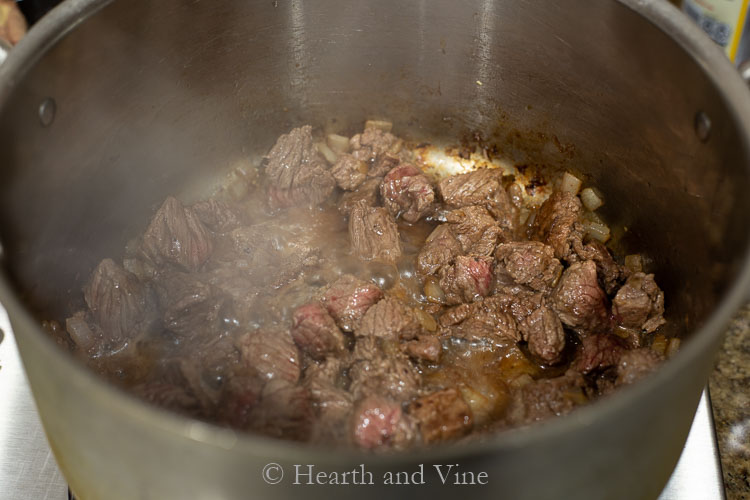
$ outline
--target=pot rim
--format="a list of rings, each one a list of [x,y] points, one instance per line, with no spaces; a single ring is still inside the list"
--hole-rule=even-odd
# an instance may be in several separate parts
[[[71,356],[60,356],[61,352],[45,333],[29,309],[21,303],[4,273],[0,273],[0,302],[5,305],[16,329],[31,333],[30,340],[49,355],[58,357],[75,382],[84,387],[103,405],[142,424],[168,432],[178,437],[248,455],[261,455],[272,459],[311,463],[359,463],[354,460],[392,464],[463,458],[494,451],[519,449],[562,433],[569,433],[619,412],[676,377],[711,347],[745,299],[750,286],[750,245],[745,251],[741,269],[719,304],[678,353],[651,376],[635,385],[621,388],[615,395],[583,407],[568,415],[552,419],[538,424],[488,436],[480,442],[453,443],[390,454],[377,455],[346,448],[336,448],[336,453],[319,453],[332,448],[326,446],[297,443],[234,431],[169,412],[146,404],[100,378]],[[667,2],[660,0],[616,0],[621,4],[639,14],[662,31],[688,53],[726,100],[732,117],[739,129],[744,157],[750,159],[750,94],[744,82],[721,50],[696,26]],[[0,113],[15,88],[39,59],[61,39],[81,23],[114,0],[66,0],[41,19],[11,52],[0,68]],[[750,171],[750,160],[745,167]]]

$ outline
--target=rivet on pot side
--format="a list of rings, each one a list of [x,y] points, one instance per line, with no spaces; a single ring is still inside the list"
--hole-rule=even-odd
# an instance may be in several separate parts
[[[706,142],[709,138],[711,132],[712,124],[710,119],[706,113],[702,111],[698,111],[695,116],[694,122],[694,126],[695,132],[697,136],[702,142]]]
[[[54,99],[50,97],[46,98],[40,103],[38,111],[40,122],[43,127],[47,127],[51,125],[55,119],[56,109],[56,104]]]

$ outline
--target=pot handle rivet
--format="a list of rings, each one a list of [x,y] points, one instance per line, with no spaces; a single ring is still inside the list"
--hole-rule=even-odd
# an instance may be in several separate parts
[[[694,122],[694,126],[695,132],[700,141],[705,142],[709,139],[711,131],[712,125],[711,121],[707,114],[702,111],[698,111],[695,116]]]
[[[43,127],[47,127],[51,125],[55,119],[56,109],[56,104],[54,99],[50,97],[46,98],[40,103],[38,111],[40,122]]]

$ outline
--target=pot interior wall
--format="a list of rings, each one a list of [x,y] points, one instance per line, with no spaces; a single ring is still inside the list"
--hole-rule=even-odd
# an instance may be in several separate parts
[[[342,133],[353,133],[368,116],[392,119],[397,133],[418,139],[451,140],[476,130],[519,163],[541,163],[575,171],[606,194],[605,219],[623,229],[622,247],[645,249],[667,298],[668,317],[673,328],[687,331],[700,324],[731,282],[747,245],[746,214],[750,212],[745,151],[730,110],[699,66],[663,33],[618,2],[481,1],[334,1],[202,2],[133,0],[112,2],[45,54],[11,96],[0,119],[0,233],[8,273],[32,307],[55,317],[80,299],[80,289],[93,265],[106,255],[118,255],[127,240],[143,227],[166,193],[190,193],[238,165],[255,165],[277,135],[303,123]],[[702,143],[693,131],[696,112],[705,111],[714,125],[708,140]],[[52,125],[42,126],[37,109],[46,98],[54,99],[56,111]]]

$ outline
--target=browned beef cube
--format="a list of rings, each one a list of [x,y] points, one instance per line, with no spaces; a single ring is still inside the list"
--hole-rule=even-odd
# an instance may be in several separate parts
[[[361,448],[372,450],[381,449],[401,449],[413,442],[415,438],[414,424],[410,417],[403,412],[400,404],[384,397],[374,395],[365,398],[358,402],[352,415],[351,430],[353,443]]]
[[[457,239],[461,244],[463,253],[484,256],[491,256],[495,250],[497,243],[505,238],[503,231],[497,222],[485,208],[478,206],[469,206],[462,208],[446,212],[446,219]]]
[[[664,358],[652,350],[647,348],[638,348],[640,349],[625,350],[620,357],[617,364],[617,378],[615,383],[617,386],[631,384],[643,378],[657,369]]]
[[[580,242],[583,235],[583,228],[579,220],[582,209],[582,205],[577,196],[567,192],[554,192],[542,205],[537,213],[530,229],[530,238],[552,246],[556,259],[568,259],[573,245],[576,241]]]
[[[419,390],[420,379],[418,371],[406,355],[400,352],[398,343],[394,341],[387,341],[374,337],[363,337],[356,341],[349,373],[351,381],[350,390],[356,399],[362,398],[372,394],[387,396],[398,401],[405,401],[414,396]]]
[[[598,274],[603,282],[606,293],[611,294],[615,291],[624,275],[622,268],[616,263],[609,250],[605,245],[598,241],[593,240],[584,245],[577,241],[574,241],[573,245],[577,256],[582,260],[593,260],[596,264]]]
[[[237,345],[241,354],[241,364],[246,367],[255,369],[264,380],[271,380],[277,378],[294,383],[300,378],[300,364],[299,353],[288,331],[268,329],[260,329],[245,334],[237,340]]]
[[[195,275],[181,272],[169,272],[161,274],[155,284],[162,315],[162,320],[165,328],[182,337],[209,337],[217,334],[220,326],[220,312],[224,304],[225,298],[212,286],[199,280]]]
[[[134,394],[143,400],[159,407],[187,415],[196,417],[203,415],[203,409],[199,401],[185,388],[169,382],[159,381],[150,381],[138,385],[132,388]]]
[[[448,388],[416,399],[409,406],[409,414],[416,420],[422,437],[422,441],[427,444],[459,438],[469,432],[472,426],[472,418],[471,411],[459,392],[453,388]]]
[[[223,202],[211,198],[211,199],[200,201],[192,205],[191,207],[199,219],[207,228],[216,233],[225,233],[234,229],[241,225],[241,216],[234,208]]]
[[[381,299],[383,295],[381,290],[376,285],[358,279],[351,275],[344,275],[332,284],[324,293],[322,299],[330,315],[334,318],[341,329],[348,332],[352,331],[358,326],[360,321],[370,307]]]
[[[398,229],[395,223],[384,208],[369,207],[364,201],[359,201],[351,211],[349,222],[349,236],[353,251],[361,259],[367,261],[373,260],[393,264],[398,260],[402,252]]]
[[[248,429],[252,414],[260,400],[264,382],[254,370],[232,373],[227,379],[217,411],[217,419],[222,423],[231,427],[243,430]]]
[[[326,168],[325,161],[319,153],[313,143],[311,126],[307,125],[292,130],[287,134],[280,136],[276,143],[265,157],[265,172],[268,182],[269,205],[274,208],[282,208],[297,205],[315,206],[327,199],[334,190],[336,183],[332,175]]]
[[[514,391],[511,403],[507,411],[506,420],[512,425],[521,425],[528,424],[551,417],[567,414],[576,407],[584,404],[587,400],[583,390],[585,382],[582,376],[577,372],[570,370],[562,376],[549,379],[542,379],[530,382],[518,388]]]
[[[609,330],[611,326],[605,293],[599,286],[597,278],[596,266],[593,261],[574,262],[569,268],[565,270],[557,286],[550,296],[551,306],[559,316],[562,322],[583,335]]]
[[[626,282],[618,291],[613,301],[613,312],[618,322],[624,327],[640,329],[645,332],[652,332],[666,322],[663,317],[664,307],[664,295],[655,282],[653,274],[646,274],[639,272],[631,275]]]
[[[355,332],[358,336],[365,336],[380,337],[398,340],[407,340],[415,338],[421,330],[421,325],[415,311],[397,299],[386,297],[368,309]]]
[[[436,362],[439,360],[442,349],[440,341],[437,337],[429,335],[419,335],[416,339],[405,342],[402,344],[402,348],[405,353],[412,358],[432,362]]]
[[[502,243],[498,246],[495,256],[497,260],[496,274],[501,282],[509,282],[514,284],[525,285],[537,291],[546,292],[555,286],[562,272],[563,266],[554,256],[554,252],[551,247],[540,242],[523,241],[521,242]]]
[[[305,387],[293,384],[284,379],[272,379],[263,388],[260,404],[255,406],[251,416],[251,428],[269,436],[300,441],[307,441],[311,433],[314,419],[314,412],[309,392]]]
[[[168,197],[152,219],[149,226],[144,234],[142,247],[145,254],[157,264],[161,265],[168,262],[179,266],[188,271],[196,271],[201,268],[210,256],[213,249],[213,244],[208,231],[199,219],[192,208],[184,207],[175,197]]]
[[[359,187],[367,178],[368,167],[368,163],[349,154],[341,154],[331,169],[331,173],[336,181],[337,185],[342,189],[348,191],[353,191]]]
[[[550,308],[543,306],[538,308],[530,314],[518,325],[524,339],[528,342],[529,351],[538,359],[548,364],[553,364],[560,361],[561,354],[565,346],[565,334],[559,318]]]
[[[366,128],[362,134],[357,134],[350,139],[351,155],[359,160],[365,161],[368,166],[368,176],[373,177],[382,177],[400,162],[399,154],[403,145],[403,141],[390,133],[374,128]]]
[[[434,198],[434,193],[431,183],[421,170],[410,164],[404,164],[393,168],[384,178],[381,187],[381,192],[386,208],[394,218],[400,217],[409,222],[416,222],[431,211]]]
[[[436,273],[441,267],[449,265],[455,258],[463,252],[461,244],[454,234],[449,224],[441,224],[433,230],[426,240],[424,245],[417,256],[417,269],[420,274],[425,275],[430,275]]]
[[[581,345],[571,366],[574,370],[587,374],[593,371],[606,369],[616,365],[625,348],[624,342],[614,334],[604,333],[587,336],[582,339]]]
[[[148,330],[155,317],[155,311],[152,294],[148,286],[144,284],[134,275],[126,271],[111,259],[103,259],[93,272],[90,280],[84,289],[84,298],[95,320],[101,328],[105,337],[112,342],[117,343],[129,340]]]
[[[452,265],[441,268],[439,272],[439,285],[444,292],[447,304],[457,304],[474,301],[489,294],[493,282],[492,259],[488,257],[472,256],[458,256]]]
[[[493,295],[482,300],[469,304],[462,304],[447,310],[439,319],[442,334],[457,338],[461,338],[473,341],[488,341],[492,342],[505,340],[520,341],[521,337],[516,320],[504,303]]]
[[[502,171],[498,169],[479,169],[472,172],[454,175],[442,179],[438,184],[438,190],[443,200],[447,206],[456,208],[474,205],[499,204],[510,203],[507,195],[502,185]]]
[[[348,216],[354,207],[358,202],[362,201],[368,206],[374,207],[378,205],[379,199],[381,178],[373,178],[367,180],[359,186],[356,190],[349,192],[345,192],[341,197],[338,204],[339,212]]]
[[[338,357],[328,357],[324,362],[310,364],[306,369],[304,376],[304,385],[311,394],[317,416],[313,430],[313,441],[331,443],[344,443],[347,438],[347,425],[353,404],[353,399],[351,393],[343,389],[341,383],[343,379],[342,372],[346,364]]]
[[[328,313],[325,307],[318,302],[312,302],[297,308],[294,313],[291,334],[294,341],[300,349],[315,359],[323,359],[330,354],[342,353],[345,349],[345,340],[335,321]]]

